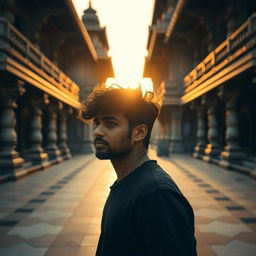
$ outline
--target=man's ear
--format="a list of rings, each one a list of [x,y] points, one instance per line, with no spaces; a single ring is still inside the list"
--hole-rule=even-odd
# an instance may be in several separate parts
[[[146,136],[148,132],[148,129],[146,124],[142,124],[135,126],[133,129],[133,141],[136,143],[142,141],[143,141]]]

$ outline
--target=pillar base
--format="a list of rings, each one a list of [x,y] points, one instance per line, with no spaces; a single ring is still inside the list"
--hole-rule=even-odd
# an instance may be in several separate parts
[[[243,153],[240,147],[234,147],[226,146],[223,152],[221,152],[221,158],[224,160],[229,161],[236,160],[240,160],[244,159],[245,155],[244,151]]]
[[[215,145],[208,144],[204,152],[206,156],[207,156],[211,158],[218,158],[220,154],[221,150],[219,146]]]
[[[169,148],[169,154],[172,153],[182,153],[184,152],[184,148],[182,143],[180,142],[172,142]]]
[[[58,148],[57,150],[57,147],[52,147],[54,148],[46,148],[45,151],[47,152],[49,160],[55,162],[55,163],[59,163],[63,161],[63,158],[61,156],[61,152]]]
[[[33,165],[41,164],[43,165],[46,161],[47,163],[47,160],[48,154],[46,153],[41,149],[31,149],[33,150],[29,150],[26,156],[27,159],[32,161]]]
[[[205,149],[205,145],[197,145],[194,149],[193,157],[194,157],[198,159],[203,159],[201,158],[205,155],[204,153]]]
[[[70,159],[72,156],[70,150],[67,146],[62,146],[64,147],[59,147],[59,148],[61,152],[61,157],[65,160]]]
[[[183,144],[181,140],[176,140],[178,141],[171,141],[169,148],[169,154],[172,153],[183,153],[184,151],[184,149]]]
[[[220,166],[227,168],[231,168],[229,167],[237,163],[245,158],[245,153],[242,152],[240,147],[234,147],[226,146],[223,152],[221,152],[221,157]]]
[[[219,161],[219,158],[221,150],[220,150],[219,146],[215,145],[214,146],[210,144],[208,144],[204,152],[205,154],[202,158],[204,161],[212,163],[216,163],[216,165]]]
[[[169,154],[168,146],[169,144],[169,140],[167,139],[159,139],[157,145],[157,155],[160,156],[168,156]]]
[[[23,163],[24,163],[24,159],[19,156],[18,152],[14,151],[10,152],[1,152],[0,155],[0,174],[3,175],[12,173],[16,170],[22,167]]]

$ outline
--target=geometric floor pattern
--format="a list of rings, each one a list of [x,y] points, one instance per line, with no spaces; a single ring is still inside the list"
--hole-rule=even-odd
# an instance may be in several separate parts
[[[99,236],[102,211],[106,198],[109,192],[109,186],[114,182],[116,177],[111,165],[108,161],[96,160],[93,155],[76,156],[69,160],[40,172],[35,173],[17,182],[11,182],[0,185],[0,256],[6,256],[18,255],[23,256],[66,256],[94,256]],[[198,256],[209,256],[213,255],[222,256],[256,256],[256,181],[243,175],[195,159],[187,155],[174,155],[170,157],[157,157],[151,149],[150,154],[152,159],[156,159],[163,169],[171,175],[191,204],[195,213],[195,224]]]
[[[245,224],[232,224],[224,222],[216,221],[214,221],[208,224],[199,224],[198,227],[201,232],[206,233],[213,233],[226,236],[229,237],[233,237],[243,232],[251,232],[252,234],[252,230],[248,228]]]
[[[218,255],[226,255],[226,256],[230,255],[230,252],[232,252],[232,256],[251,255],[255,255],[256,249],[256,244],[253,244],[253,245],[249,243],[238,241],[231,241],[231,242],[223,246],[213,246],[213,248],[214,252]]]

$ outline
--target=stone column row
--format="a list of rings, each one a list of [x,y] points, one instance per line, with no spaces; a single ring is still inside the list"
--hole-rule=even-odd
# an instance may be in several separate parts
[[[17,142],[17,135],[15,131],[16,119],[15,112],[14,110],[17,106],[15,102],[17,97],[21,96],[24,92],[24,88],[23,88],[22,84],[18,84],[17,87],[0,87],[0,92],[1,104],[0,111],[0,174],[2,175],[6,174],[10,170],[14,170],[22,166],[24,162],[24,159],[20,157],[18,153],[15,149]]]
[[[33,104],[34,107],[31,113],[32,115],[31,119],[30,132],[30,148],[29,152],[28,157],[34,161],[34,163],[40,163],[44,164],[45,160],[60,162],[64,159],[67,159],[71,157],[70,151],[67,145],[67,130],[66,117],[64,112],[60,110],[59,117],[59,122],[57,122],[57,116],[55,107],[51,106],[47,107],[47,115],[48,113],[47,123],[45,128],[46,130],[45,135],[46,145],[44,149],[42,148],[43,138],[42,115],[43,113],[40,107],[40,104]]]
[[[210,162],[214,162],[219,160],[223,163],[241,159],[245,156],[239,145],[239,125],[238,121],[237,112],[238,94],[234,93],[228,93],[221,90],[219,94],[218,93],[219,98],[225,102],[225,121],[226,125],[225,134],[225,146],[223,149],[219,143],[219,128],[217,112],[218,103],[217,98],[212,99],[208,97],[203,97],[201,102],[197,105],[196,109],[197,113],[197,143],[194,149],[194,157],[201,158],[205,160]]]
[[[45,148],[42,148],[43,138],[43,129],[42,120],[43,116],[42,107],[42,101],[34,97],[30,102],[30,114],[29,137],[29,148],[27,153],[24,157],[30,161],[35,165],[41,164],[42,166],[47,165],[51,162],[58,162],[71,157],[70,151],[67,145],[67,129],[65,111],[60,111],[58,126],[57,125],[57,118],[56,109],[55,109],[49,105],[47,108],[48,118],[45,127]],[[17,136],[15,128],[16,124],[16,116],[15,111],[16,103],[16,98],[21,95],[24,90],[21,86],[19,87],[1,87],[0,90],[1,103],[0,114],[0,175],[3,175],[12,173],[23,165],[24,160],[15,149],[17,145]]]

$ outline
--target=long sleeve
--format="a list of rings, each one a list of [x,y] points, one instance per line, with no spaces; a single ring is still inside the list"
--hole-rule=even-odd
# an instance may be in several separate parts
[[[184,197],[168,189],[158,189],[141,197],[136,204],[135,215],[135,224],[137,235],[137,239],[139,240],[141,256],[192,256],[197,255],[196,250],[196,241],[194,235],[194,218],[193,211],[191,207]]]

